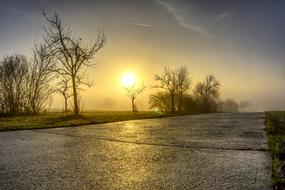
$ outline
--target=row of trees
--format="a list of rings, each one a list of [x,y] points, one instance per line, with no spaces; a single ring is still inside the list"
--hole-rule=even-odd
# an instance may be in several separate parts
[[[215,77],[214,75],[206,75],[204,82],[198,82],[190,95],[190,90],[192,86],[191,76],[190,78],[189,72],[186,66],[183,66],[176,69],[165,68],[162,74],[158,75],[155,75],[155,79],[159,84],[152,87],[161,89],[163,90],[151,95],[149,99],[150,108],[152,109],[164,112],[206,112],[204,113],[213,112],[237,112],[241,109],[244,109],[249,106],[250,103],[248,101],[244,101],[239,104],[235,101],[231,99],[221,100],[219,95],[220,85],[219,81]]]
[[[214,112],[237,112],[241,109],[247,108],[250,104],[248,101],[242,101],[239,105],[235,100],[231,99],[221,100],[219,95],[220,85],[219,81],[215,77],[214,75],[206,75],[204,82],[198,82],[190,95],[190,92],[192,85],[191,77],[188,70],[187,66],[182,66],[175,69],[165,68],[162,74],[155,75],[155,79],[158,84],[150,87],[152,88],[163,89],[155,94],[151,94],[149,98],[150,109],[162,112],[168,112],[172,113],[177,112],[201,112],[205,113]],[[127,96],[131,101],[132,109],[133,113],[138,111],[136,104],[136,100],[138,96],[142,94],[146,88],[146,86],[142,84],[140,85],[134,84],[128,87],[124,87]]]
[[[155,75],[155,79],[159,84],[153,87],[163,89],[163,91],[151,95],[149,101],[151,109],[157,109],[164,112],[175,112],[192,111],[213,112],[217,111],[217,104],[219,97],[219,92],[220,84],[213,75],[207,75],[204,82],[199,82],[196,86],[193,95],[190,95],[189,92],[192,85],[191,76],[190,78],[189,72],[186,66],[183,66],[176,69],[165,68],[163,73],[159,75]]]
[[[79,115],[79,97],[78,93],[81,85],[86,85],[90,87],[92,84],[87,77],[87,68],[95,65],[89,61],[94,58],[96,53],[105,45],[105,38],[104,33],[99,32],[96,40],[88,44],[83,42],[81,38],[75,35],[69,26],[63,24],[57,14],[49,18],[43,10],[43,15],[48,23],[48,25],[44,30],[45,32],[42,44],[35,45],[33,52],[33,58],[29,59],[22,55],[14,55],[5,57],[0,63],[0,113],[5,114],[15,114],[25,112],[38,112],[42,110],[51,94],[57,91],[61,93],[65,100],[65,109],[67,109],[67,100],[73,96],[73,108],[75,117]],[[53,82],[57,84],[52,86]]]
[[[150,109],[158,110],[162,112],[183,112],[187,111],[198,112],[215,112],[222,108],[219,105],[219,92],[220,84],[213,75],[207,75],[204,82],[199,82],[195,87],[193,95],[188,94],[192,86],[192,82],[187,66],[182,66],[175,69],[165,68],[162,74],[155,75],[155,79],[158,84],[151,87],[156,88],[163,90],[149,96]],[[137,108],[135,102],[136,98],[147,88],[143,85],[140,86],[135,84],[129,87],[125,87],[126,94],[130,99],[132,104],[132,108],[133,112],[137,112]]]

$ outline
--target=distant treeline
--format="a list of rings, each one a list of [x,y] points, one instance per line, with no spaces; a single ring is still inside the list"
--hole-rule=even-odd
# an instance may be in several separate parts
[[[192,88],[192,83],[190,75],[188,70],[186,66],[183,66],[176,69],[165,68],[163,73],[160,75],[156,75],[155,78],[159,83],[159,85],[153,87],[163,89],[163,91],[152,94],[149,99],[150,107],[151,109],[163,112],[197,112],[201,113],[218,112],[237,112],[241,109],[246,108],[250,102],[244,101],[239,104],[234,100],[231,99],[221,100],[219,94],[220,84],[217,80],[214,75],[207,75],[204,81],[196,84],[191,93],[189,92]]]

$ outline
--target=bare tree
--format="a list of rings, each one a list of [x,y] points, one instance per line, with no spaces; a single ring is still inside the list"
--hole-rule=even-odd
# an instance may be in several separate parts
[[[169,95],[171,108],[170,106],[170,112],[175,112],[176,110],[181,111],[182,111],[183,103],[183,95],[189,90],[191,85],[191,81],[188,70],[186,66],[183,66],[176,69],[174,69],[164,68],[164,73],[161,75],[155,75],[155,80],[159,81],[160,83],[161,84],[153,87],[160,88],[166,90],[168,95]]]
[[[35,45],[35,47],[33,51],[34,55],[31,66],[30,67],[30,71],[28,95],[29,104],[31,111],[35,113],[40,111],[46,103],[49,97],[54,91],[54,90],[51,85],[51,81],[53,80],[55,75],[54,74],[55,64],[53,59],[50,55],[49,57],[48,47],[46,45],[40,44],[42,45]]]
[[[64,98],[64,112],[66,113],[68,110],[68,99],[73,96],[72,95],[70,92],[69,79],[65,77],[63,77],[63,79],[59,82],[58,86],[59,85],[58,91]]]
[[[154,86],[156,88],[160,88],[164,89],[169,93],[171,108],[171,112],[175,112],[175,97],[177,93],[178,85],[177,77],[176,72],[177,71],[167,68],[169,67],[165,67],[162,75],[155,75],[155,80],[160,82],[160,85]]]
[[[28,106],[27,98],[27,87],[28,81],[27,83],[29,77],[28,62],[25,56],[21,55],[11,55],[13,56],[8,56],[3,59],[0,63],[0,101],[1,113],[14,114],[20,113],[26,111]]]
[[[102,48],[105,43],[105,38],[104,33],[100,32],[99,33],[95,42],[91,42],[90,46],[89,44],[83,43],[81,38],[75,36],[69,26],[64,25],[58,15],[56,14],[52,17],[48,17],[44,11],[43,14],[48,22],[50,27],[45,28],[46,35],[44,39],[48,45],[50,49],[50,54],[55,57],[59,62],[57,70],[56,70],[60,75],[69,77],[71,81],[73,94],[73,98],[74,114],[79,117],[78,93],[78,89],[79,85],[84,84],[88,84],[84,77],[84,69],[95,65],[89,62],[89,61],[94,58],[96,53]]]
[[[136,105],[135,101],[139,94],[140,95],[146,88],[146,86],[142,84],[140,86],[134,85],[133,85],[129,87],[124,87],[124,89],[126,93],[127,97],[131,99],[132,109],[133,112],[137,112],[138,111]]]
[[[205,81],[201,83],[201,82],[196,85],[195,94],[197,101],[199,101],[201,103],[202,109],[203,111],[208,112],[212,111],[214,106],[216,106],[218,97],[219,97],[219,89],[220,85],[219,83],[213,75],[207,75]]]
[[[186,92],[190,89],[191,85],[191,80],[189,74],[189,72],[186,66],[183,66],[177,69],[177,82],[178,88],[177,86],[178,103],[178,111],[181,112],[183,107],[183,98]]]

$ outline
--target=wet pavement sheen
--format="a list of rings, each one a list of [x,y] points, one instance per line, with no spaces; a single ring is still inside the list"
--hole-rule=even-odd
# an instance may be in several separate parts
[[[86,126],[9,132],[0,132],[0,189],[191,189],[195,190],[202,189],[229,189],[233,190],[252,189],[260,190],[270,189],[271,173],[271,160],[266,145],[266,136],[264,130],[264,113],[245,113],[227,114],[206,114],[131,121]]]

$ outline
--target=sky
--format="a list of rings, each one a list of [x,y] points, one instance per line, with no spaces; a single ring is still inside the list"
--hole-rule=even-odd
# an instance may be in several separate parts
[[[121,79],[124,74],[131,72],[136,74],[138,81],[148,85],[156,84],[153,76],[162,72],[164,67],[174,68],[184,65],[188,67],[193,83],[190,93],[192,93],[196,83],[203,80],[207,74],[213,74],[221,83],[220,95],[222,99],[232,98],[239,102],[245,100],[250,101],[251,105],[248,111],[285,110],[285,23],[285,1],[281,0],[214,0],[95,0],[91,1],[83,0],[79,1],[71,0],[0,0],[0,57],[16,53],[31,55],[34,42],[42,42],[43,28],[48,24],[42,15],[42,9],[45,9],[48,15],[59,14],[65,24],[69,24],[76,34],[86,41],[96,39],[99,30],[103,30],[107,39],[105,46],[98,53],[92,62],[96,64],[96,68],[89,69],[89,73],[95,84],[92,88],[87,88],[81,93],[85,110],[130,110],[130,103],[122,89]],[[143,110],[148,110],[148,96],[158,90],[148,88],[142,96],[138,97],[138,109]],[[52,107],[57,108],[62,108],[63,100],[59,95],[54,95]]]

